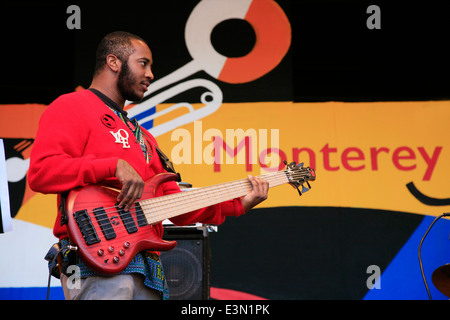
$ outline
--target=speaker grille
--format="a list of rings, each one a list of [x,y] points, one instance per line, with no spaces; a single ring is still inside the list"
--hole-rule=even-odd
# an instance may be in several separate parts
[[[161,252],[161,259],[169,290],[169,298],[172,300],[196,300],[209,299],[209,239],[196,229],[182,229],[170,228],[163,238],[166,240],[177,240],[177,246],[172,250],[165,252]]]

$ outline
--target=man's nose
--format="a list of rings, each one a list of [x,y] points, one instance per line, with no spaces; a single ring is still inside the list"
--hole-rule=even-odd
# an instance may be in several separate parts
[[[149,67],[146,71],[145,76],[146,78],[150,79],[151,82],[154,78],[154,76],[152,71]]]

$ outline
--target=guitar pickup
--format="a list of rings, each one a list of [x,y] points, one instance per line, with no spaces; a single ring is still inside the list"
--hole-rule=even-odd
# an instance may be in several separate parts
[[[103,207],[101,207],[93,209],[94,214],[106,240],[110,240],[116,238],[116,234],[109,218],[106,212]]]
[[[139,203],[137,203],[135,204],[136,216],[137,222],[139,227],[142,227],[148,225],[148,224],[147,220]]]
[[[136,224],[129,210],[128,211],[124,211],[124,209],[118,207],[118,203],[115,205],[117,210],[128,233],[130,234],[138,231]]]
[[[74,218],[87,245],[91,245],[100,242],[100,239],[99,239],[94,227],[88,214],[87,210],[82,210],[78,211],[73,214]]]

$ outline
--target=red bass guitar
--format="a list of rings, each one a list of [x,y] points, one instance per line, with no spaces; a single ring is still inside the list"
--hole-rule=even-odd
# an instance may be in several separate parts
[[[202,208],[246,195],[252,189],[248,178],[235,181],[159,197],[155,197],[156,188],[164,182],[177,180],[177,175],[170,173],[162,173],[155,176],[146,183],[142,198],[133,204],[129,211],[125,211],[117,207],[117,191],[105,185],[91,185],[71,190],[66,198],[67,229],[71,243],[78,247],[78,253],[87,266],[99,274],[106,275],[112,275],[120,273],[137,253],[143,250],[164,251],[170,250],[176,246],[176,241],[166,241],[159,237],[152,226],[162,221]],[[285,170],[258,176],[269,182],[269,187],[289,183],[299,191],[300,195],[308,189],[303,184],[315,180],[315,171],[309,167],[303,168],[303,164],[290,163]],[[297,188],[303,186],[302,192]]]

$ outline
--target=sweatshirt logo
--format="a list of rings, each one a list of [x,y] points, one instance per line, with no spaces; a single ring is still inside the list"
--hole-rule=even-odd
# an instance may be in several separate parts
[[[123,148],[130,148],[130,146],[128,140],[129,136],[128,132],[123,129],[120,129],[116,132],[110,131],[111,135],[112,134],[115,139],[115,143],[121,143],[123,146]]]
[[[111,115],[106,114],[102,115],[101,118],[100,118],[102,122],[107,128],[112,129],[116,128],[117,125],[116,124],[114,119]]]

